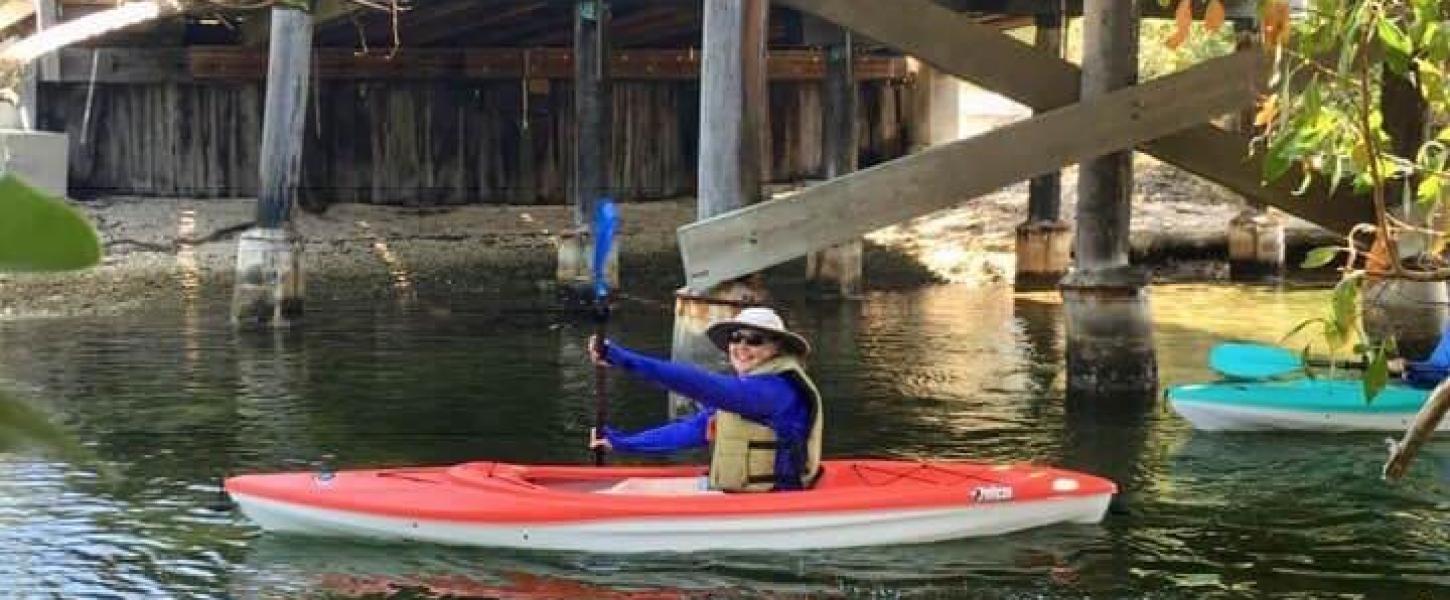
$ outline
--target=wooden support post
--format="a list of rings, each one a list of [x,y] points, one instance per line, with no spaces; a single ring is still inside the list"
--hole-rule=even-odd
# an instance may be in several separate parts
[[[702,220],[758,202],[762,198],[763,114],[766,109],[766,41],[769,0],[705,0],[703,7],[703,42],[702,47],[697,216]],[[751,276],[698,290],[688,285],[677,296],[672,355],[675,360],[700,363],[706,357],[719,357],[720,351],[702,334],[711,321],[737,313],[739,303],[763,303],[767,299],[760,276]],[[671,398],[671,416],[693,411],[693,402],[677,396]]]
[[[826,77],[823,83],[823,168],[826,179],[834,178],[856,171],[858,156],[856,126],[858,87],[855,80],[852,37],[849,30],[823,23],[834,36],[823,43],[826,60]],[[857,238],[811,254],[807,258],[807,279],[810,289],[819,295],[849,298],[859,297],[862,291],[862,242]]]
[[[703,219],[758,202],[761,198],[762,116],[766,107],[765,44],[768,0],[705,0],[701,77],[698,218]]]
[[[1245,197],[1246,207],[1228,223],[1228,243],[1229,275],[1231,280],[1250,282],[1256,281],[1277,282],[1282,279],[1285,260],[1285,235],[1282,221],[1269,207],[1250,197]],[[1238,18],[1233,20],[1236,37],[1236,50],[1243,51],[1250,50],[1258,46],[1258,30],[1253,18]],[[1232,126],[1237,133],[1253,136],[1255,107],[1250,104],[1236,114]]]
[[[0,127],[17,129],[32,130],[38,129],[39,97],[40,81],[55,81],[59,76],[58,58],[56,53],[48,53],[25,66],[17,92],[18,102],[4,118],[4,122],[0,122]],[[35,23],[35,29],[37,33],[57,23],[56,0],[31,0]]]
[[[1061,196],[1061,171],[1055,171],[1030,179],[1028,214],[1026,221],[1017,227],[1015,244],[1016,262],[1014,286],[1017,290],[1055,289],[1062,277],[1067,273],[1071,254],[1072,234],[1071,227],[1060,218]],[[1062,57],[1067,27],[1061,4],[1052,7],[1051,12],[1035,15],[1036,28],[1034,44],[1038,50],[1056,57]]]
[[[912,120],[909,127],[912,152],[919,151],[932,146],[960,139],[960,111],[961,81],[952,74],[944,72],[925,62],[920,62],[914,79],[913,102],[911,109]]]
[[[291,221],[300,175],[312,50],[312,25],[309,13],[294,8],[279,6],[271,9],[271,31],[268,78],[266,89],[256,220],[256,226],[242,235],[238,244],[236,279],[232,310],[233,322],[281,326],[300,316],[303,308],[303,275],[301,267],[301,244]]]
[[[535,107],[544,99],[535,97],[535,92],[550,85],[548,79],[532,79],[525,75],[519,80],[520,90],[518,153],[518,164],[514,192],[515,201],[520,204],[533,204],[538,198],[538,181],[534,118]],[[530,51],[524,50],[525,74],[532,58]]]
[[[574,20],[574,143],[570,191],[573,206],[574,230],[562,234],[559,239],[557,279],[561,289],[569,295],[582,298],[590,296],[593,258],[591,222],[598,198],[610,196],[608,179],[610,94],[607,70],[609,57],[607,34],[609,28],[610,10],[607,0],[576,0]],[[610,283],[612,289],[618,287],[617,243],[610,256],[614,263],[606,265],[605,272],[616,279]]]
[[[1086,161],[1080,166],[1074,268],[1061,283],[1067,327],[1068,396],[1102,401],[1149,396],[1157,391],[1157,372],[1147,291],[1148,274],[1129,266],[1129,232],[1132,186],[1132,151],[1119,151]],[[1085,0],[1083,64],[1081,98],[1086,102],[1137,83],[1138,37],[1137,0]]]

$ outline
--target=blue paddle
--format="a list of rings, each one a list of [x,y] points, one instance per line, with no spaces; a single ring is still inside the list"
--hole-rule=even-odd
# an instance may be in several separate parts
[[[1274,378],[1303,371],[1306,363],[1300,356],[1289,350],[1264,344],[1244,343],[1225,343],[1217,345],[1209,351],[1209,366],[1215,371],[1228,378],[1249,380]],[[1363,364],[1353,363],[1336,363],[1341,368],[1363,368]],[[1315,366],[1328,366],[1329,361],[1310,360],[1309,364]]]
[[[595,338],[601,345],[606,338],[609,313],[609,283],[607,279],[606,262],[611,252],[618,221],[617,209],[609,197],[601,197],[596,204],[592,230],[594,243],[592,268],[594,296],[593,302],[596,325]],[[595,365],[595,393],[596,399],[595,432],[602,431],[607,417],[607,367]],[[604,448],[594,448],[594,460],[596,467],[604,464]]]

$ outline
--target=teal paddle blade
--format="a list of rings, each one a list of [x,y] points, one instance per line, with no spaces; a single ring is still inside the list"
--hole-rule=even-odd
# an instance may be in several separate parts
[[[62,201],[30,186],[11,173],[0,178],[0,272],[42,272],[71,270],[89,267],[99,262],[101,254],[98,238],[90,223],[80,214]]]
[[[1209,354],[1209,367],[1226,378],[1251,380],[1273,378],[1301,371],[1304,365],[1298,356],[1286,349],[1262,344],[1226,343],[1213,347]]]

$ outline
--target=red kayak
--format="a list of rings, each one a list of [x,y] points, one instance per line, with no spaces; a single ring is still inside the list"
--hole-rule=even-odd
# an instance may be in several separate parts
[[[819,483],[810,490],[766,493],[725,493],[702,489],[703,467],[637,467],[533,466],[481,461],[446,467],[246,475],[227,479],[224,487],[246,515],[266,530],[298,534],[426,541],[444,544],[603,552],[687,551],[738,549],[781,550],[914,543],[999,534],[1058,523],[1100,522],[1117,487],[1112,482],[1090,475],[1035,465],[988,465],[975,463],[868,460],[826,460]]]

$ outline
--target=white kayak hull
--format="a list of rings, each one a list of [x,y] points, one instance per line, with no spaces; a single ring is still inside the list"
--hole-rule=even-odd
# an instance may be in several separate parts
[[[455,545],[616,553],[705,551],[710,550],[792,550],[906,544],[1002,534],[1060,523],[1094,524],[1103,520],[1112,494],[939,508],[818,514],[785,514],[766,517],[656,518],[534,524],[433,521],[354,512],[289,503],[235,493],[231,495],[247,517],[268,531],[315,536],[367,538],[389,541],[416,541]]]
[[[1207,431],[1275,431],[1286,430],[1332,432],[1362,431],[1403,432],[1417,416],[1415,412],[1388,413],[1313,411],[1253,407],[1207,402],[1171,400],[1172,408],[1196,429]],[[1437,430],[1450,432],[1450,418],[1441,423]]]

